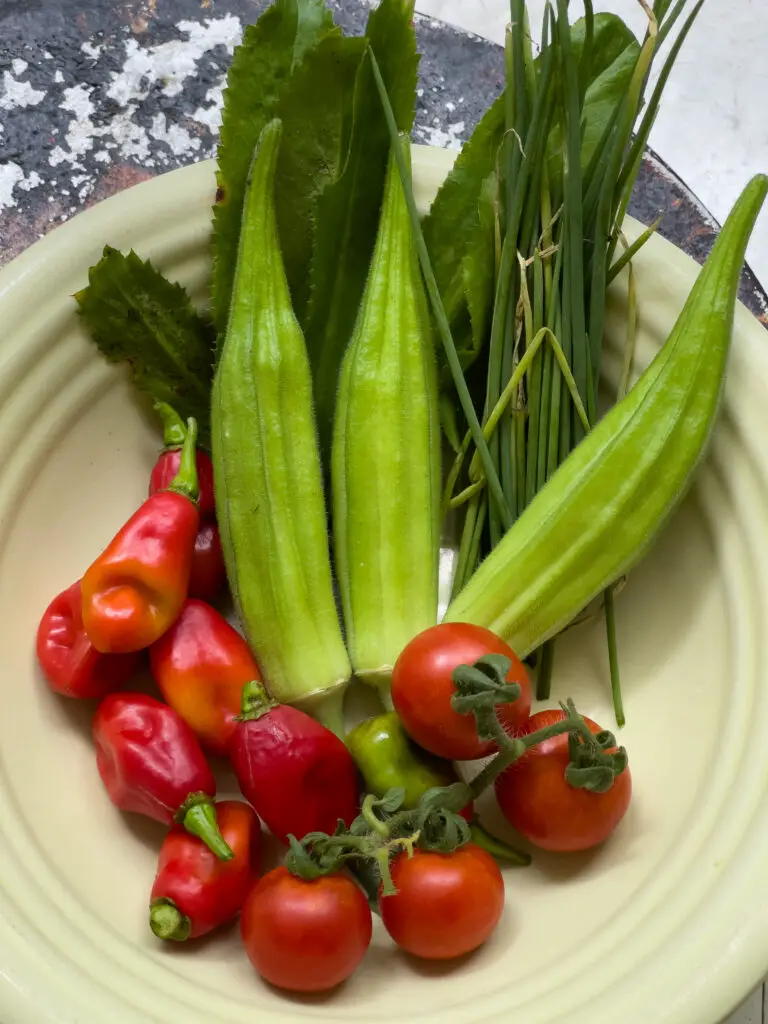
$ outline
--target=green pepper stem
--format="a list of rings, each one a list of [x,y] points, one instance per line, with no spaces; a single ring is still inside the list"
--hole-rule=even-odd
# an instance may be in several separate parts
[[[149,920],[151,930],[160,940],[182,942],[190,937],[192,926],[191,919],[180,911],[172,899],[163,897],[155,899],[151,902]]]
[[[165,449],[177,449],[182,447],[186,439],[187,431],[185,424],[179,415],[167,402],[155,402],[154,409],[160,418],[163,428],[163,440]]]
[[[177,819],[181,822],[187,831],[201,839],[216,856],[221,860],[227,861],[233,859],[234,853],[224,839],[218,826],[214,804],[206,794],[192,794],[185,802],[177,815]]]
[[[241,713],[238,717],[238,721],[253,721],[257,720],[279,705],[271,698],[262,682],[253,680],[243,686],[241,702]]]
[[[184,495],[192,501],[197,502],[199,495],[199,485],[196,462],[197,423],[194,418],[189,418],[187,422],[187,430],[181,451],[180,465],[177,474],[169,485],[168,490]]]

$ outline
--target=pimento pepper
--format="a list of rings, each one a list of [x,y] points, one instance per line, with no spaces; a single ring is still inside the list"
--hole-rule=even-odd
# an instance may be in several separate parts
[[[124,685],[138,664],[139,654],[106,655],[96,650],[83,627],[81,582],[79,580],[54,598],[41,618],[37,634],[37,657],[46,680],[52,690],[67,697],[78,698],[100,698]]]
[[[151,929],[158,938],[175,942],[199,937],[235,918],[239,914],[247,895],[258,877],[260,854],[260,823],[253,809],[243,801],[224,801],[216,804],[217,817],[222,836],[233,852],[233,858],[225,862],[218,859],[199,838],[190,835],[180,826],[174,826],[167,835],[160,850],[157,873],[151,893],[149,921]]]
[[[168,490],[157,492],[144,502],[85,573],[82,583],[83,603],[83,620],[86,631],[96,649],[105,653],[126,653],[148,647],[168,629],[178,616],[187,596],[194,545],[199,525],[195,460],[196,422],[190,418],[179,470]]]
[[[180,469],[181,455],[187,434],[187,427],[172,407],[166,403],[159,402],[153,405],[163,424],[164,434],[164,447],[159,456],[151,473],[149,487],[149,496],[168,489],[172,484]],[[210,455],[199,447],[195,455],[199,489],[198,502],[201,522],[215,519],[215,504],[213,467]]]
[[[240,713],[243,687],[252,680],[260,680],[259,669],[245,640],[216,610],[202,601],[190,599],[185,604],[179,617],[171,628],[150,649],[150,661],[152,672],[164,698],[193,730],[206,750],[217,755],[226,755],[237,726],[237,717]]]
[[[234,855],[220,834],[213,802],[216,792],[216,783],[193,731],[173,709],[149,696],[139,693],[119,693],[107,696],[96,711],[92,727],[99,773],[112,801],[122,810],[141,814],[169,825],[179,823],[190,833],[200,837],[216,856],[223,860],[230,860]]]
[[[203,522],[198,531],[194,546],[188,592],[189,596],[208,601],[214,600],[223,590],[227,579],[223,553],[218,526],[213,522]]]
[[[291,706],[278,704],[269,697],[263,685],[256,680],[243,687],[242,712],[230,748],[230,759],[242,792],[275,837],[286,843],[291,833],[299,840],[310,831],[333,833],[340,818],[349,826],[359,810],[356,766],[345,745],[336,735],[305,713]]]

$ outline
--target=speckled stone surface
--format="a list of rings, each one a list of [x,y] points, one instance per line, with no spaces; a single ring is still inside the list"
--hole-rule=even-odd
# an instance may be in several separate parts
[[[246,23],[257,19],[267,0],[135,0],[115,3],[98,0],[3,0],[0,10],[0,263],[5,262],[80,209],[150,176],[215,155],[222,87],[228,61]],[[415,25],[423,57],[414,140],[456,148],[471,132],[482,113],[503,87],[503,57],[498,46],[421,17]],[[629,211],[647,224],[663,212],[660,232],[701,262],[715,238],[717,225],[681,182],[652,154],[647,154]],[[350,32],[362,32],[370,5],[360,0],[330,0],[337,22]],[[742,299],[763,322],[768,324],[768,303],[750,270],[743,276]]]

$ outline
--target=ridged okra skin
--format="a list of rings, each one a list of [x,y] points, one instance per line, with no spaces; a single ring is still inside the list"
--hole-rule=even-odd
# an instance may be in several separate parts
[[[403,190],[394,156],[390,156],[379,230],[358,320],[341,367],[334,428],[332,474],[335,563],[342,600],[348,648],[355,673],[369,683],[379,685],[386,703],[392,666],[409,639],[436,622],[440,525],[440,435],[438,415],[436,366],[428,314]]]
[[[768,190],[768,178],[759,174],[748,184],[733,209],[667,341],[627,396],[615,405],[561,465],[450,605],[445,620],[472,622],[494,630],[522,657],[566,626],[594,597],[639,561],[688,488],[694,470],[706,448],[718,410],[725,377],[739,278],[747,242]]]
[[[282,128],[278,119],[265,126],[255,153],[245,199],[238,259],[228,326],[214,382],[212,405],[212,432],[216,501],[225,560],[233,596],[251,646],[263,670],[270,692],[280,702],[299,703],[340,733],[343,691],[351,672],[334,599],[322,479],[313,410],[310,368],[303,335],[293,312],[278,239],[274,202],[274,181]]]

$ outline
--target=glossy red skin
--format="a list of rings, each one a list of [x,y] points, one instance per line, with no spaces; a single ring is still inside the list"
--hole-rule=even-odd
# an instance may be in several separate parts
[[[491,653],[503,654],[513,662],[506,681],[519,684],[522,693],[516,701],[497,708],[506,730],[513,734],[523,728],[530,714],[532,691],[526,670],[512,650],[502,639],[483,627],[462,623],[442,623],[420,633],[404,648],[393,669],[391,690],[394,706],[406,730],[415,742],[432,753],[449,760],[470,760],[486,756],[496,750],[496,744],[491,741],[481,742],[477,736],[474,716],[460,715],[451,708],[451,699],[456,691],[451,676],[454,669],[463,664],[471,665],[483,655]]]
[[[136,653],[121,655],[105,655],[95,649],[83,627],[81,582],[79,580],[54,598],[41,618],[37,633],[36,648],[38,660],[46,681],[52,690],[62,695],[73,698],[100,698],[124,685],[138,666],[140,655]]]
[[[331,989],[348,978],[360,963],[370,943],[372,932],[371,912],[363,893],[350,878],[342,874],[330,875],[308,882],[295,877],[283,866],[262,877],[247,898],[241,914],[241,934],[246,951],[255,969],[271,984],[290,991],[317,992]]]
[[[632,786],[629,768],[616,778],[611,789],[604,793],[594,793],[570,786],[565,779],[565,772],[570,760],[567,734],[562,734],[530,749],[495,781],[495,791],[501,809],[508,821],[532,843],[544,849],[560,852],[575,852],[592,848],[607,839],[622,819],[630,803]],[[562,720],[565,714],[559,710],[545,710],[532,715],[525,732],[532,732]],[[584,718],[593,734],[602,730],[594,721]]]
[[[359,810],[357,770],[349,751],[338,737],[302,711],[287,705],[278,705],[256,720],[239,722],[230,746],[230,760],[242,792],[274,836],[285,843],[291,833],[299,840],[310,831],[333,832],[340,817],[349,826]]]
[[[227,579],[223,553],[218,526],[213,522],[203,522],[197,534],[193,552],[188,592],[189,596],[210,602],[217,598],[224,589]]]
[[[223,801],[215,804],[217,821],[223,838],[235,855],[231,861],[224,861],[216,857],[201,839],[188,833],[182,825],[176,825],[168,833],[160,850],[157,873],[151,893],[151,899],[162,898],[170,899],[191,922],[190,938],[197,938],[237,917],[259,873],[261,846],[260,823],[252,808],[242,801]]]
[[[451,959],[476,949],[492,934],[502,914],[505,895],[502,875],[494,859],[478,846],[470,843],[449,854],[417,850],[412,857],[400,853],[391,864],[392,879],[398,892],[392,896],[379,895],[379,905],[383,924],[397,945],[416,956],[427,959]]]
[[[215,515],[214,479],[212,459],[208,453],[198,448],[196,452],[196,461],[199,490],[198,504],[202,520],[213,520]],[[172,447],[161,452],[150,475],[149,496],[169,488],[179,471],[181,456],[181,447]]]
[[[215,609],[202,601],[189,598],[175,623],[150,649],[150,663],[153,675],[166,702],[174,708],[195,733],[205,750],[220,756],[226,756],[238,723],[234,719],[240,714],[243,685],[261,678],[258,666],[245,640]]]
[[[216,792],[216,783],[193,731],[172,708],[145,694],[128,692],[108,695],[100,704],[93,719],[92,731],[99,773],[113,803],[122,810],[141,814],[169,825],[189,795],[201,792],[213,798]]]
[[[85,573],[82,583],[84,627],[96,649],[105,653],[127,653],[148,647],[170,627],[177,617],[187,596],[195,541],[199,525],[199,512],[196,504],[187,497],[173,491],[162,491],[147,499]]]

